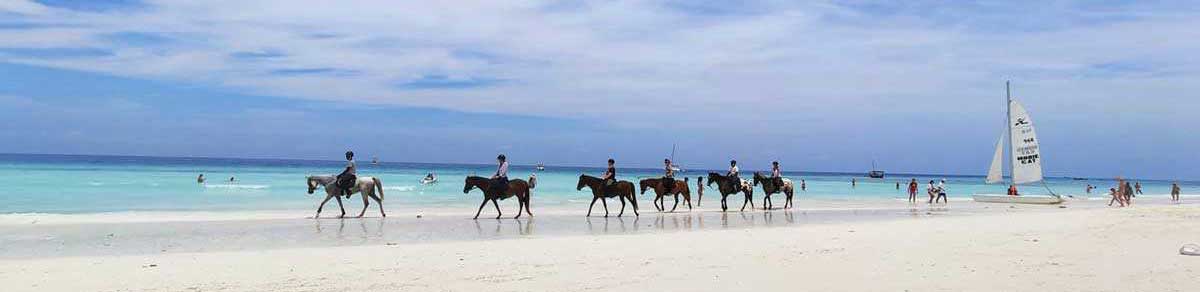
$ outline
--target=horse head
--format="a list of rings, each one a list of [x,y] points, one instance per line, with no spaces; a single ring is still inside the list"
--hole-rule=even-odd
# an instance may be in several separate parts
[[[585,185],[585,180],[587,176],[586,174],[580,174],[577,185],[577,191],[580,191],[586,184]]]
[[[649,187],[650,187],[655,179],[644,179],[639,181],[640,194],[644,194],[648,188]]]
[[[477,181],[481,179],[482,179],[482,177],[474,176],[469,176],[465,178],[465,180],[463,192],[465,194],[469,193],[473,188],[477,187],[478,182]]]
[[[308,188],[307,190],[307,194],[311,194],[310,195],[314,193],[317,187],[314,183],[314,179],[315,180],[313,176],[307,176],[306,179],[306,184]]]

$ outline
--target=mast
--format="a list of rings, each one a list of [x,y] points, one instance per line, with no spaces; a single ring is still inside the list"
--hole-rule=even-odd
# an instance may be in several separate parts
[[[1014,182],[1012,183],[1015,184],[1015,164],[1014,159],[1012,134],[1011,105],[1012,103],[1010,85],[1010,81],[1006,81],[1006,130],[1008,133],[1008,140],[1009,144],[1008,151],[1009,155],[1010,173],[1010,182]]]

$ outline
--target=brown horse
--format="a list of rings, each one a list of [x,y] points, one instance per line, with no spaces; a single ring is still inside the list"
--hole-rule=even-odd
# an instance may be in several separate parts
[[[634,192],[634,187],[632,183],[628,181],[619,181],[615,182],[612,188],[613,193],[605,193],[604,181],[599,178],[591,176],[585,174],[581,174],[577,186],[577,190],[581,190],[585,186],[590,188],[593,194],[593,199],[590,205],[587,216],[589,217],[596,201],[600,200],[604,206],[606,218],[609,214],[606,201],[607,198],[618,197],[621,202],[621,210],[618,215],[618,217],[622,216],[625,206],[625,200],[628,199],[633,206],[635,216],[640,216],[636,199]]]
[[[663,186],[663,178],[652,178],[644,179],[639,182],[640,186],[640,194],[644,194],[647,189],[652,188],[655,192],[656,196],[654,203],[657,210],[661,212],[665,210],[664,196],[671,195],[674,197],[674,204],[670,212],[674,212],[679,204],[679,196],[682,195],[690,212],[692,208],[690,197],[689,179],[686,176],[683,181],[677,180],[674,181],[674,188],[668,194]]]
[[[770,198],[772,194],[781,192],[786,195],[784,210],[793,207],[792,200],[793,202],[794,189],[792,181],[782,177],[782,186],[777,186],[773,178],[763,175],[756,171],[753,176],[753,185],[757,186],[762,183],[762,188],[764,192],[764,210],[768,210],[774,205]]]
[[[751,185],[743,181],[732,181],[729,177],[713,172],[709,172],[707,186],[711,186],[715,182],[718,186],[718,190],[722,197],[721,202],[723,211],[727,211],[727,196],[741,192],[745,194],[745,200],[741,210],[743,212],[748,203],[752,209],[754,208],[752,199],[753,189]]]
[[[517,214],[513,219],[520,218],[522,207],[529,216],[533,216],[529,209],[531,193],[531,191],[536,185],[536,176],[530,176],[528,183],[524,180],[518,179],[509,180],[508,189],[502,193],[498,192],[491,188],[491,179],[477,176],[468,176],[465,180],[465,185],[463,191],[465,195],[475,188],[479,188],[484,194],[484,198],[477,213],[473,219],[477,219],[483,208],[490,199],[498,212],[496,219],[500,219],[502,214],[498,205],[497,200],[502,200],[510,198],[514,196],[518,198],[519,205]]]

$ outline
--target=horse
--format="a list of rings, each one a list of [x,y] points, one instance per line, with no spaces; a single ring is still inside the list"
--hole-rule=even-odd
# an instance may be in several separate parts
[[[655,192],[656,196],[654,203],[657,210],[661,212],[665,210],[664,196],[673,195],[675,201],[672,210],[669,212],[674,212],[679,203],[679,195],[683,196],[689,210],[690,211],[692,207],[690,196],[689,178],[685,177],[684,181],[675,180],[674,187],[670,193],[666,192],[664,187],[662,178],[653,178],[643,179],[639,182],[640,188],[640,194],[644,194],[648,188],[652,188]]]
[[[707,186],[711,186],[714,182],[718,184],[718,190],[722,196],[721,203],[723,212],[727,210],[727,204],[726,202],[727,196],[741,192],[745,194],[745,199],[741,211],[743,211],[748,203],[753,210],[754,207],[752,199],[753,189],[751,185],[744,181],[732,182],[729,177],[713,172],[709,172]]]
[[[591,176],[585,174],[581,174],[577,184],[577,190],[581,190],[585,186],[591,189],[593,196],[593,200],[589,206],[589,210],[587,216],[590,217],[592,209],[596,200],[600,200],[604,206],[606,218],[609,214],[606,201],[607,198],[618,197],[621,202],[621,210],[617,216],[622,217],[625,206],[625,200],[628,199],[633,206],[635,216],[640,216],[633,185],[630,181],[616,181],[612,187],[612,193],[606,193],[606,187],[603,180],[599,178]]]
[[[502,200],[517,196],[519,205],[517,214],[514,219],[520,218],[522,208],[528,215],[533,216],[529,209],[531,193],[536,184],[536,176],[530,176],[529,181],[518,179],[509,180],[508,188],[505,192],[499,193],[491,188],[491,183],[492,179],[478,176],[468,176],[465,180],[463,192],[465,195],[475,188],[479,188],[484,194],[483,201],[473,219],[477,219],[485,205],[489,200],[493,202],[498,214],[496,219],[500,219],[502,214],[498,205],[497,200]]]
[[[321,203],[314,218],[318,218],[324,206],[331,198],[335,198],[341,210],[341,214],[338,218],[344,218],[345,212],[341,197],[343,193],[341,189],[337,185],[337,180],[336,176],[325,175],[321,176],[306,176],[306,183],[308,187],[307,194],[313,194],[318,187],[323,187],[327,195]],[[383,187],[381,182],[378,178],[370,177],[358,177],[356,183],[350,190],[351,194],[361,192],[364,206],[358,217],[363,217],[369,204],[368,197],[375,200],[378,204],[382,216],[386,217],[383,207],[382,201],[384,197]]]
[[[763,175],[758,172],[754,172],[753,177],[753,185],[757,186],[762,183],[762,188],[764,192],[764,210],[768,210],[774,205],[770,198],[772,194],[781,192],[786,195],[786,199],[784,207],[786,209],[793,207],[792,200],[793,202],[794,188],[793,183],[790,179],[782,178],[783,184],[782,186],[776,186],[773,178]]]

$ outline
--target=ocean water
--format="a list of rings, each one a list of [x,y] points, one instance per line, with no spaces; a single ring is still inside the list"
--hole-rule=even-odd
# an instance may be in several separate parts
[[[0,205],[0,214],[25,213],[85,213],[139,211],[193,211],[314,209],[323,197],[323,190],[314,195],[306,195],[305,176],[336,174],[345,162],[302,160],[56,155],[0,154],[0,197],[6,202]],[[460,208],[467,212],[477,207],[482,195],[477,189],[463,195],[463,178],[470,174],[488,175],[494,170],[494,165],[436,164],[383,162],[374,166],[368,161],[360,161],[360,175],[380,178],[384,186],[386,206]],[[983,176],[960,176],[893,174],[884,179],[869,179],[860,174],[832,173],[786,172],[786,176],[799,183],[803,178],[808,190],[797,193],[797,207],[803,207],[805,200],[843,201],[866,200],[904,200],[907,195],[894,184],[916,178],[923,188],[929,180],[947,179],[950,198],[961,200],[975,193],[1004,193],[1006,186],[983,184]],[[603,168],[556,167],[548,165],[545,171],[537,171],[531,166],[513,166],[509,173],[515,178],[537,174],[538,184],[533,193],[532,208],[586,206],[590,201],[590,191],[577,191],[575,187],[580,173],[599,175]],[[1092,179],[1049,178],[1046,184],[1058,194],[1084,195],[1084,185],[1089,183],[1100,187],[1091,196],[1102,197],[1114,183],[1110,180]],[[1140,180],[1147,196],[1165,196],[1169,191],[1169,181]],[[619,178],[632,181],[661,175],[658,169],[622,169]],[[719,196],[714,189],[705,189],[704,206],[716,206]],[[694,201],[696,177],[705,175],[706,171],[689,170],[677,177],[690,177]],[[423,185],[418,180],[431,171],[439,176],[439,183]],[[361,200],[357,195],[348,201],[347,211],[361,209]],[[1042,186],[1024,186],[1021,191],[1027,194],[1046,193]],[[648,208],[653,195],[649,192],[637,198],[643,209]],[[1185,194],[1200,186],[1193,182],[1182,182]],[[202,172],[209,181],[199,185],[195,178]],[[511,210],[516,203],[506,202],[502,209]],[[762,201],[760,189],[755,195],[756,202]],[[749,179],[751,171],[744,170],[743,178]],[[851,185],[852,178],[858,181],[856,186]]]

